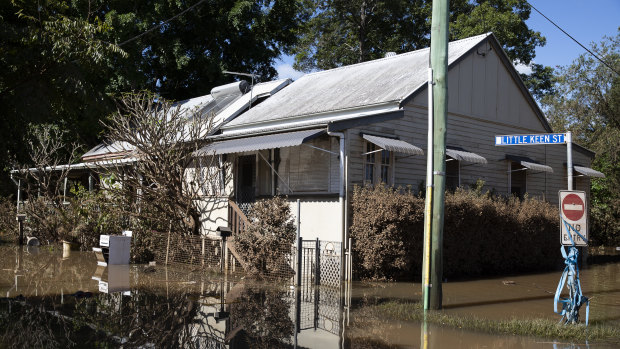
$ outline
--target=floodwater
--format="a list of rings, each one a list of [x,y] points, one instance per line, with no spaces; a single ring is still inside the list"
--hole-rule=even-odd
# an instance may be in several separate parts
[[[207,273],[191,267],[138,265],[98,267],[94,253],[74,252],[65,256],[60,248],[0,246],[0,347],[35,348],[99,347],[150,348],[465,348],[617,348],[620,343],[575,343],[509,335],[491,335],[439,326],[399,321],[364,311],[366,306],[388,300],[419,301],[421,285],[409,283],[354,283],[351,288],[304,287],[298,292],[287,283],[256,283],[239,276],[225,276]],[[552,273],[444,283],[444,312],[491,319],[530,318],[560,319],[553,311],[553,295],[561,272]],[[584,294],[591,298],[590,320],[620,325],[620,262],[587,267],[581,274]]]

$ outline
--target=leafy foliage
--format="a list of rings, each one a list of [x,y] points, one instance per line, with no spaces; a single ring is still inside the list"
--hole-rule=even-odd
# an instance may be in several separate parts
[[[372,1],[364,0],[349,1],[339,0],[314,1],[313,16],[302,28],[300,41],[293,50],[295,54],[295,68],[304,71],[311,71],[317,69],[327,69],[383,57],[387,51],[400,53],[430,46],[430,18],[432,1],[428,0],[407,1],[403,0]],[[493,31],[511,59],[526,64],[530,63],[535,54],[535,47],[545,45],[545,40],[540,33],[530,29],[525,22],[530,16],[530,7],[525,0],[478,0],[474,1],[458,0],[450,3],[450,39],[459,39]]]
[[[557,94],[548,96],[542,99],[544,109],[551,125],[558,132],[571,131],[578,143],[596,152],[592,167],[604,173],[607,178],[591,178],[591,237],[594,244],[603,244],[616,245],[620,244],[620,76],[591,56],[583,54],[570,65],[559,69],[555,78],[555,87]],[[615,36],[605,38],[601,43],[592,45],[592,50],[616,71],[620,71],[620,30]]]
[[[239,0],[193,1],[156,1],[52,0],[41,2],[15,0],[0,2],[0,98],[0,169],[5,178],[14,160],[23,164],[28,158],[23,141],[14,135],[31,124],[52,123],[67,131],[66,140],[92,146],[98,144],[101,126],[97,121],[115,109],[112,95],[124,92],[149,89],[168,99],[179,100],[208,93],[212,87],[230,82],[232,77],[222,74],[223,69],[259,74],[264,81],[275,77],[274,60],[296,43],[296,29],[307,16],[302,0],[258,1]],[[15,191],[6,178],[0,181],[0,191],[6,193]],[[191,11],[184,11],[195,4]]]

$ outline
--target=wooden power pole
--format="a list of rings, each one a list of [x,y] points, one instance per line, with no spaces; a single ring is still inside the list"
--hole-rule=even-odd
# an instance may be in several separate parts
[[[427,199],[430,203],[430,209],[426,211],[427,229],[425,235],[430,234],[430,246],[425,245],[425,255],[424,266],[423,277],[429,276],[429,280],[424,280],[424,291],[425,309],[442,309],[443,249],[444,204],[445,194],[445,172],[446,134],[448,97],[447,93],[448,47],[449,35],[448,31],[449,11],[449,0],[433,0],[432,11],[431,43],[430,54],[430,63],[433,81],[429,86],[432,90],[432,107],[433,143],[433,148],[427,150],[433,157],[432,187],[427,187]],[[426,252],[430,247],[430,253]],[[432,189],[432,193],[428,191]]]

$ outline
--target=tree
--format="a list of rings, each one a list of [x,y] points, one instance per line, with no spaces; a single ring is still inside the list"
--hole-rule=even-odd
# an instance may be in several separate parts
[[[314,1],[314,13],[311,19],[302,27],[300,41],[293,50],[295,54],[295,69],[310,71],[317,69],[327,69],[383,57],[389,51],[400,53],[428,47],[430,42],[430,17],[432,0],[416,0],[412,1],[400,0],[357,0],[353,1],[337,0]],[[460,0],[451,2],[450,39],[458,39],[493,31],[511,59],[526,64],[530,63],[535,54],[535,47],[545,45],[545,40],[540,33],[529,29],[525,21],[529,18],[530,8],[525,0],[479,0],[473,1]]]
[[[30,128],[29,137],[29,145],[30,165],[23,166],[14,176],[20,180],[20,186],[26,196],[25,202],[21,213],[25,213],[28,219],[28,226],[40,241],[48,241],[55,242],[61,240],[70,241],[77,237],[77,228],[79,224],[79,217],[75,214],[71,202],[67,201],[65,185],[69,175],[69,168],[62,166],[75,160],[79,146],[75,144],[68,144],[63,141],[64,131],[53,125],[48,124]]]
[[[615,71],[588,54],[581,55],[569,66],[560,68],[556,74],[554,87],[558,92],[554,95],[549,95],[542,99],[543,107],[551,125],[556,132],[572,131],[575,141],[597,152],[592,167],[606,174],[606,178],[592,178],[591,201],[592,231],[597,244],[620,244],[620,77],[617,72],[620,71],[620,31],[614,36],[605,38],[601,43],[592,45],[591,50]]]
[[[556,94],[556,91],[554,87],[554,70],[552,67],[544,66],[540,64],[531,64],[532,73],[526,74],[520,73],[521,78],[534,97],[538,100],[540,100],[546,96]]]
[[[201,199],[208,195],[217,194],[224,188],[227,181],[215,156],[209,156],[196,158],[193,153],[208,143],[203,138],[212,128],[213,115],[201,115],[198,110],[186,110],[148,92],[124,94],[120,99],[118,111],[111,115],[104,123],[109,146],[131,151],[138,160],[132,164],[120,163],[112,167],[104,167],[99,170],[104,178],[103,188],[113,196],[126,200],[123,209],[128,215],[139,219],[158,223],[157,226],[169,226],[172,231],[182,234],[199,234],[202,210]]]
[[[236,0],[192,1],[58,0],[38,1],[14,0],[1,2],[0,8],[0,96],[0,167],[7,177],[11,157],[22,163],[28,159],[23,140],[15,139],[13,131],[26,129],[28,124],[54,123],[66,131],[65,140],[70,143],[74,141],[90,146],[98,144],[102,129],[97,121],[115,110],[113,95],[128,91],[151,90],[170,100],[180,100],[208,93],[212,87],[230,82],[232,78],[221,73],[225,69],[258,74],[263,81],[275,77],[274,60],[295,43],[297,26],[307,17],[303,0]],[[13,187],[5,187],[4,191],[13,191]],[[0,186],[9,181],[0,179]]]
[[[115,44],[102,40],[101,36],[112,29],[104,23],[86,15],[81,17],[71,13],[71,8],[65,1],[53,0],[44,2],[16,1],[3,1],[0,5],[0,64],[3,68],[0,73],[0,169],[3,173],[2,183],[8,183],[8,171],[13,162],[25,163],[29,160],[26,132],[32,125],[53,124],[65,131],[62,136],[65,143],[77,142],[93,146],[99,130],[96,119],[109,108],[102,78],[108,73],[106,62],[114,57],[123,58],[127,55]],[[9,190],[13,192],[13,187],[0,187],[5,192]]]

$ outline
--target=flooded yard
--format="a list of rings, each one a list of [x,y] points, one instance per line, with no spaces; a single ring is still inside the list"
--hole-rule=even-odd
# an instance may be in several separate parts
[[[602,343],[561,341],[511,335],[493,335],[410,321],[400,321],[373,311],[372,306],[388,301],[417,302],[420,298],[420,285],[409,283],[354,283],[350,287],[303,287],[297,290],[288,282],[257,283],[239,275],[220,275],[189,266],[134,265],[99,267],[93,252],[73,252],[64,255],[61,248],[0,246],[0,347],[37,348],[96,347],[157,348],[438,348],[618,348],[620,340]],[[498,320],[516,318],[560,319],[553,311],[553,297],[560,275],[560,271],[552,273],[444,283],[444,313]],[[585,295],[591,298],[590,321],[620,325],[620,262],[590,266],[582,271],[582,283]]]

